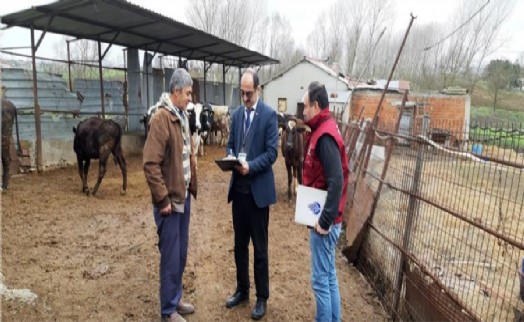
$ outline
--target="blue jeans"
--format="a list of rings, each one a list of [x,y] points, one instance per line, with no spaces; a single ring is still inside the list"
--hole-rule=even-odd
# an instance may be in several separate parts
[[[311,229],[310,236],[311,264],[311,281],[316,301],[316,312],[315,321],[319,322],[334,321],[341,321],[341,303],[335,263],[337,242],[341,231],[341,223],[331,226],[330,232],[326,235],[321,235]]]
[[[160,254],[160,298],[161,312],[162,316],[168,316],[175,312],[180,300],[182,296],[182,277],[185,269],[187,257],[191,202],[189,193],[184,205],[184,213],[173,212],[167,216],[162,216],[158,208],[154,207],[153,212],[159,238],[158,246]]]

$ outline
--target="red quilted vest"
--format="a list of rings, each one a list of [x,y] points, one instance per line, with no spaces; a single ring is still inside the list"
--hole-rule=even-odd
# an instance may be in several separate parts
[[[333,223],[334,225],[343,221],[343,214],[346,202],[346,198],[349,174],[348,161],[342,137],[334,119],[330,117],[329,108],[323,110],[308,123],[312,128],[312,132],[308,136],[304,158],[303,175],[303,185],[323,190],[327,189],[326,182],[323,169],[319,159],[315,153],[316,146],[319,138],[323,135],[330,135],[336,141],[340,155],[342,164],[343,180],[343,188],[338,210],[338,214]]]

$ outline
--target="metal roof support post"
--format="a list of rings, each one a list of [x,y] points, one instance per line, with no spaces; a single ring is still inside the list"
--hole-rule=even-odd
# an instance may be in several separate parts
[[[42,167],[43,163],[42,156],[42,147],[41,124],[41,117],[40,108],[38,100],[37,78],[36,61],[36,52],[37,48],[35,46],[34,28],[32,24],[31,29],[31,46],[32,58],[33,80],[33,91],[35,114],[35,122],[36,140],[37,168],[37,172],[40,173],[43,171]]]
[[[127,63],[127,58],[126,56],[127,48],[123,48],[125,49],[122,49],[123,54],[124,70],[124,84],[123,103],[125,111],[126,124],[126,128],[129,129],[129,112],[128,91],[128,84]]]
[[[68,72],[69,90],[70,91],[72,91],[72,84],[71,69],[71,65],[70,48],[70,41],[68,40],[66,40],[67,48],[67,54]]]
[[[240,104],[238,105],[242,105],[242,100],[243,98],[240,91],[241,85],[241,76],[242,74],[241,67],[239,64],[238,71],[238,77],[239,75],[238,79],[239,85],[238,84],[240,98],[239,101]]]
[[[207,75],[206,60],[204,60],[204,98],[203,102],[207,102]]]
[[[103,80],[102,65],[102,61],[101,44],[99,36],[98,38],[98,53],[99,73],[100,84],[101,100],[102,118],[105,119],[105,108],[104,89]]]
[[[149,83],[149,67],[151,62],[150,61],[148,58],[148,52],[146,49],[145,54],[145,64],[146,64],[145,68],[146,86],[146,106],[150,106],[150,102]]]
[[[222,67],[223,65],[223,104],[226,105],[226,86],[225,75],[226,73],[225,66],[223,63]]]

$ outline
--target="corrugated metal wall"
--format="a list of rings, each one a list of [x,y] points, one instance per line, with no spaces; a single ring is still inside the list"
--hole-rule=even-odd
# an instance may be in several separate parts
[[[81,112],[93,113],[94,114],[101,112],[100,84],[99,80],[94,80],[78,79],[74,81],[74,87],[75,91],[79,91],[85,98],[81,106]],[[103,83],[105,100],[104,99],[105,112],[109,114],[114,113],[125,113],[125,109],[123,103],[123,97],[124,93],[123,84],[121,81],[104,81]]]

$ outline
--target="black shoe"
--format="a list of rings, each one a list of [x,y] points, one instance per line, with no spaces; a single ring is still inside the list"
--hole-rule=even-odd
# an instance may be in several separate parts
[[[232,308],[239,305],[240,304],[249,300],[249,295],[246,294],[239,291],[237,291],[227,300],[226,305],[227,308]]]
[[[258,320],[262,318],[266,313],[267,306],[266,301],[267,300],[261,299],[257,299],[255,306],[252,311],[251,316],[253,319]]]

